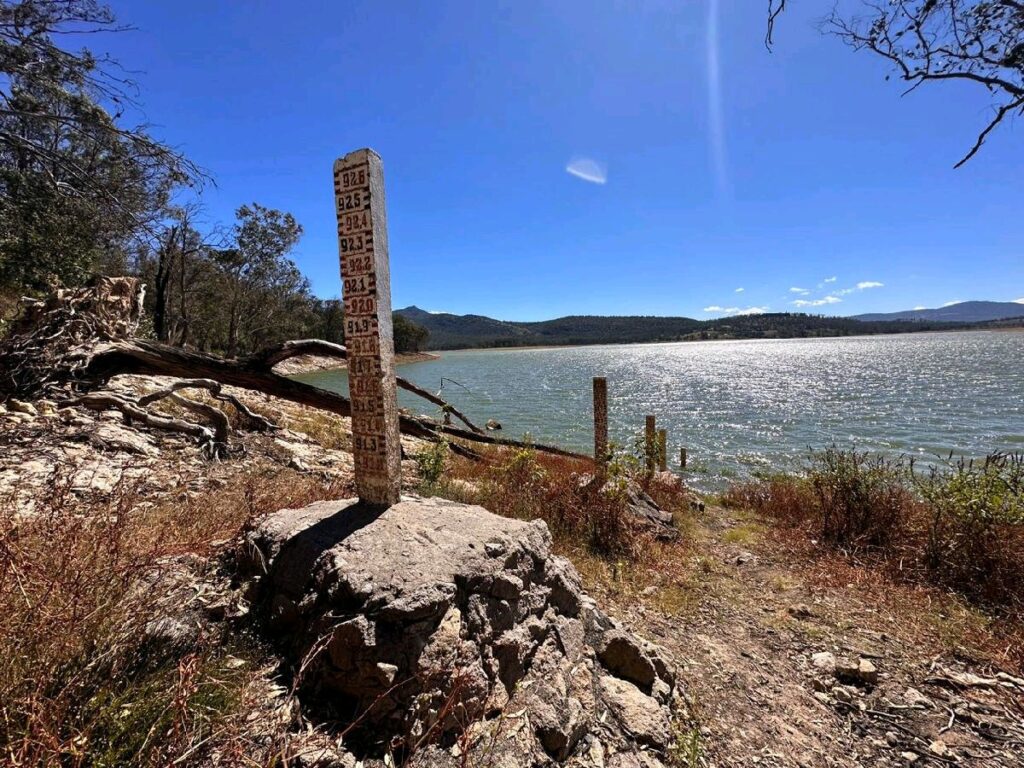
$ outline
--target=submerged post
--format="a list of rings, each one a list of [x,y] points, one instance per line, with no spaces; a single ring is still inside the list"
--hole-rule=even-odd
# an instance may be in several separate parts
[[[391,306],[387,232],[382,159],[370,149],[359,149],[336,160],[333,167],[344,309],[344,333],[347,352],[356,488],[360,500],[373,506],[387,507],[400,501],[400,445]]]
[[[659,429],[657,433],[658,455],[658,465],[659,471],[667,471],[667,429]]]
[[[645,418],[645,447],[646,469],[648,475],[653,475],[655,470],[656,434],[656,419],[655,415],[647,415]]]
[[[680,465],[681,469],[686,469],[688,456],[687,453],[687,448],[681,446],[680,451]]]
[[[597,462],[602,465],[606,463],[608,458],[608,424],[607,401],[607,381],[605,377],[593,377],[593,407],[594,429],[594,457]]]

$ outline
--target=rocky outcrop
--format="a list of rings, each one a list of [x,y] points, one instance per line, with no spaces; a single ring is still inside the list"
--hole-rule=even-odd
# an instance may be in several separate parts
[[[379,515],[352,501],[324,502],[271,515],[245,537],[238,554],[239,571],[267,628],[295,660],[306,659],[305,684],[308,698],[357,724],[345,738],[365,758],[398,748],[416,765],[459,766],[466,751],[486,750],[492,765],[531,765],[560,761],[576,764],[656,765],[672,739],[671,712],[676,690],[675,674],[656,647],[637,639],[603,613],[582,590],[579,577],[569,562],[553,555],[546,525],[498,517],[481,508],[439,499],[408,498]]]

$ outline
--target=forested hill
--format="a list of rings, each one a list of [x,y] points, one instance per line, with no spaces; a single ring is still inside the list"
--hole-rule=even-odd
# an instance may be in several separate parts
[[[627,316],[569,316],[541,322],[519,322],[503,321],[479,315],[458,315],[428,312],[413,306],[395,312],[429,331],[428,349],[449,349],[483,347],[541,346],[730,339],[821,337],[952,329],[964,326],[944,322],[898,321],[866,322],[848,318],[781,313],[740,316],[704,321],[683,317]]]

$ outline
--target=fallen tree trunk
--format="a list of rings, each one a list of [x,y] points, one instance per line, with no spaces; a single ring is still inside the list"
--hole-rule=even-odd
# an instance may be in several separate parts
[[[272,429],[276,426],[250,410],[235,398],[221,392],[221,384],[262,392],[288,401],[350,417],[350,401],[341,395],[275,373],[272,367],[285,360],[306,353],[347,359],[346,347],[317,339],[291,340],[247,358],[231,360],[135,337],[142,309],[142,284],[135,278],[101,278],[93,285],[79,289],[58,291],[45,301],[27,301],[23,317],[0,346],[0,395],[30,398],[49,396],[66,401],[69,395],[96,392],[117,374],[157,375],[184,379],[127,406],[144,411],[147,405],[184,389],[199,388],[208,390],[213,398],[231,403],[255,430]],[[434,441],[449,437],[468,442],[528,448],[525,442],[489,437],[463,413],[440,397],[396,376],[396,384],[438,406],[467,425],[467,430],[400,413],[400,428],[403,434]],[[578,456],[553,446],[533,445],[536,450],[559,455]],[[223,425],[213,417],[214,444],[222,444]],[[188,400],[178,404],[209,417],[209,412]],[[479,457],[471,450],[452,442],[453,450],[464,455]],[[189,433],[207,442],[206,432],[196,425]],[[166,428],[163,414],[154,414],[161,428]],[[103,398],[91,400],[91,408],[99,405]],[[141,416],[125,415],[143,423]],[[122,407],[108,399],[112,407]]]
[[[292,402],[346,416],[351,416],[350,402],[344,396],[274,373],[271,367],[291,356],[310,353],[312,345],[330,345],[326,342],[311,340],[291,342],[257,356],[240,360],[228,360],[207,354],[173,347],[149,340],[133,338],[123,341],[105,343],[97,347],[89,363],[81,372],[81,378],[90,388],[103,385],[112,377],[119,374],[154,375],[208,379],[224,384],[257,391]],[[403,433],[437,442],[444,435],[466,441],[490,445],[533,449],[542,452],[575,458],[588,458],[579,454],[556,447],[495,437],[479,432],[442,424],[406,414],[400,414],[400,428]],[[428,399],[446,405],[444,401],[432,395]],[[411,385],[415,390],[426,391]]]

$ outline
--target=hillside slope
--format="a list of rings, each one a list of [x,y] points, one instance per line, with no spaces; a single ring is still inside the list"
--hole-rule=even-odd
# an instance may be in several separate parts
[[[430,331],[427,349],[573,345],[739,339],[823,337],[949,329],[950,323],[897,320],[870,322],[849,318],[787,313],[771,313],[729,317],[703,321],[685,317],[630,316],[570,316],[535,322],[502,321],[484,316],[428,312],[413,306],[395,312]]]
[[[1024,317],[1024,304],[1014,302],[966,301],[938,308],[902,311],[889,313],[872,313],[853,316],[853,319],[869,322],[884,321],[896,321],[969,323],[984,322],[1002,319]]]

